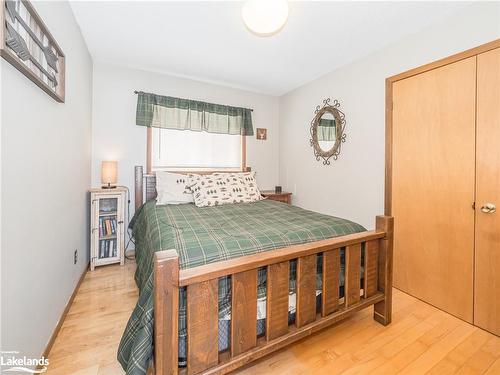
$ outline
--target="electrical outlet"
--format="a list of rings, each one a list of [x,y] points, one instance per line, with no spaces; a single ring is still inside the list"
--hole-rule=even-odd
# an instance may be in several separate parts
[[[77,248],[74,252],[74,264],[77,264],[78,258],[78,250]]]

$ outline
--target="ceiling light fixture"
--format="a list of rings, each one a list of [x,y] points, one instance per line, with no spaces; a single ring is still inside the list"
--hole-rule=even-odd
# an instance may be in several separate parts
[[[247,0],[242,8],[242,18],[246,27],[253,33],[259,36],[264,37],[273,35],[279,32],[283,28],[287,21],[289,12],[288,0]]]

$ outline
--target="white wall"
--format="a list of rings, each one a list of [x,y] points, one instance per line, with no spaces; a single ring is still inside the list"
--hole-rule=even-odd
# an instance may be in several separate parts
[[[90,185],[92,62],[68,2],[34,2],[35,7],[66,54],[66,103],[60,105],[7,62],[1,58],[1,126],[2,130],[1,147],[1,249],[1,329],[2,350],[16,350],[29,357],[40,357],[80,276],[88,264],[88,208],[86,192]],[[73,265],[73,251],[79,249],[79,261]]]
[[[129,187],[132,197],[134,193],[134,165],[146,165],[146,128],[135,124],[135,116],[137,97],[134,90],[242,107],[254,109],[252,114],[254,128],[268,128],[267,141],[259,141],[254,137],[247,137],[247,165],[257,172],[258,185],[263,188],[273,188],[278,182],[279,177],[278,162],[278,98],[191,80],[157,73],[137,70],[97,62],[94,66],[94,88],[92,140],[92,185],[96,187],[100,186],[100,164],[102,160],[118,160],[118,183]],[[133,212],[133,198],[130,207]]]
[[[340,69],[334,71],[285,95],[280,98],[280,183],[294,193],[293,200],[299,206],[328,214],[351,219],[369,228],[374,228],[374,215],[383,214],[385,125],[385,78],[407,70],[493,40],[500,37],[500,2],[474,4],[442,22]],[[324,166],[314,158],[312,149],[309,145],[309,130],[315,107],[328,97],[340,100],[347,122],[346,131],[348,140],[343,144],[340,157],[329,166]]]

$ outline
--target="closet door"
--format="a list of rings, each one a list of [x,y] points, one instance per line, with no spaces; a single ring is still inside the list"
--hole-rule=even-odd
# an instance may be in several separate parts
[[[472,205],[474,201],[475,139],[475,116],[476,58],[472,57],[398,81],[393,84],[393,128],[392,213],[395,219],[394,244],[394,286],[469,322],[473,321],[473,267],[474,245],[474,211]]]
[[[476,178],[476,204],[475,271],[474,323],[480,327],[500,335],[500,49],[496,49],[477,56],[477,137]]]

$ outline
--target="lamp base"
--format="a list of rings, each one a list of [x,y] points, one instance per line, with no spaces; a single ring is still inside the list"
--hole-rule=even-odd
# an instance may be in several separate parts
[[[107,185],[105,185],[100,188],[104,189],[114,189],[118,186],[113,186],[109,184]]]

